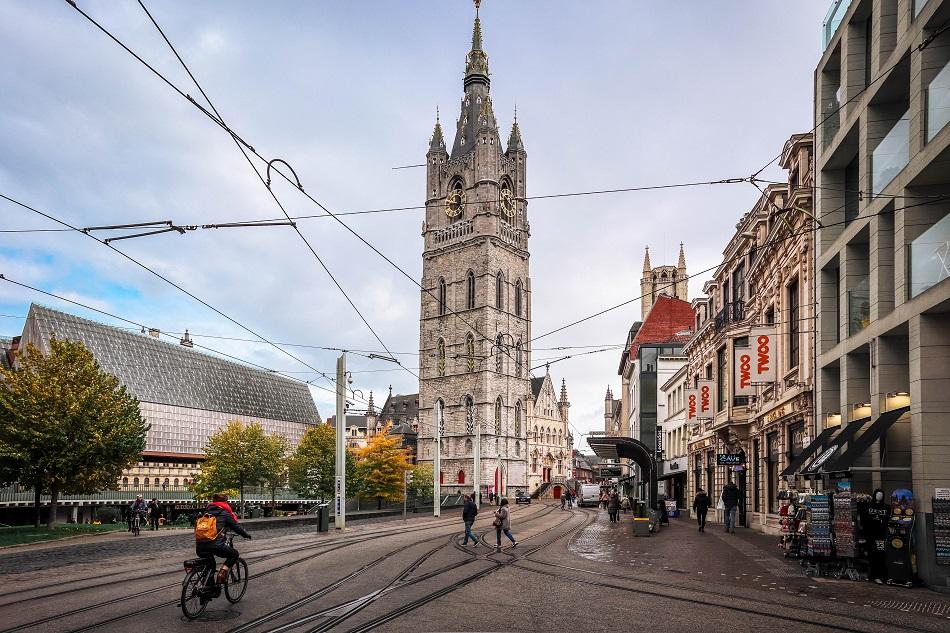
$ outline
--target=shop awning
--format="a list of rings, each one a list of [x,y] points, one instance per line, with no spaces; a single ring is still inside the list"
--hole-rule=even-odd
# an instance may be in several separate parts
[[[836,455],[839,455],[843,445],[848,442],[850,442],[860,429],[870,422],[871,418],[867,417],[853,421],[843,427],[839,427],[839,432],[831,438],[826,447],[805,467],[798,474],[805,476],[812,476],[818,474],[822,471],[822,466]]]
[[[794,475],[808,459],[825,448],[831,437],[841,427],[836,426],[827,428],[820,433],[781,473],[779,477],[789,477]]]
[[[867,451],[873,443],[885,435],[890,427],[900,418],[910,410],[909,406],[883,412],[871,425],[865,425],[862,434],[849,443],[847,450],[825,466],[823,470],[827,472],[842,472],[850,470],[857,459]]]

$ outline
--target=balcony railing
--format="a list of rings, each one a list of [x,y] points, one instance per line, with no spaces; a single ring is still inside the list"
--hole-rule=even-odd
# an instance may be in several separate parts
[[[950,121],[950,62],[948,62],[934,78],[927,87],[926,96],[927,112],[927,141],[930,142]]]
[[[909,146],[910,128],[910,117],[908,109],[888,133],[880,142],[872,154],[872,192],[875,196],[881,193],[886,187],[908,163],[910,156]]]
[[[745,317],[744,301],[738,300],[733,302],[726,304],[722,310],[715,316],[714,322],[714,326],[717,332],[720,331],[732,323],[737,323],[743,321]]]
[[[910,243],[908,256],[910,273],[909,297],[913,298],[935,285],[950,278],[950,213]]]
[[[826,49],[833,38],[849,7],[851,0],[833,0],[822,24],[822,50]]]

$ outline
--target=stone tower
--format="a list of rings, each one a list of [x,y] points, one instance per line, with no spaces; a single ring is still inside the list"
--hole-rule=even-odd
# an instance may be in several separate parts
[[[681,242],[677,266],[664,265],[653,268],[650,261],[649,247],[646,247],[643,265],[643,272],[641,280],[641,321],[645,320],[658,295],[663,294],[683,300],[688,302],[688,277],[686,269],[685,256],[683,244]]]
[[[525,485],[527,465],[526,432],[526,400],[530,395],[530,322],[531,308],[526,191],[526,155],[516,117],[504,149],[490,96],[488,58],[483,48],[480,19],[476,13],[471,45],[466,61],[460,110],[451,154],[447,151],[441,125],[437,119],[427,155],[426,218],[421,231],[424,240],[420,327],[419,462],[433,462],[437,407],[442,406],[444,424],[441,457],[441,479],[445,492],[473,489],[474,424],[481,424],[481,482],[484,492],[491,487],[503,494]]]

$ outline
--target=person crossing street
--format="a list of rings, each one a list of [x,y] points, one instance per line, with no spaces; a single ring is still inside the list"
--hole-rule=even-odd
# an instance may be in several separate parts
[[[462,514],[462,518],[464,523],[465,535],[462,545],[467,546],[470,537],[474,545],[478,546],[478,539],[471,530],[478,512],[477,507],[471,495],[467,493],[464,497],[464,504]]]

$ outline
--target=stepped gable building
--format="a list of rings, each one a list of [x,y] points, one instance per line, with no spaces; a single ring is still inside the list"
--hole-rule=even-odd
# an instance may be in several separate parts
[[[527,448],[529,459],[529,466],[527,478],[527,492],[542,497],[560,498],[566,481],[572,477],[571,460],[573,441],[569,428],[569,404],[566,381],[562,379],[559,396],[556,391],[550,374],[547,370],[544,376],[531,378],[531,398],[527,399]]]
[[[686,268],[684,248],[681,242],[677,266],[662,265],[651,269],[649,247],[646,247],[643,265],[643,274],[641,280],[641,319],[645,320],[651,309],[661,295],[677,298],[684,301],[688,301],[688,277]]]
[[[283,435],[294,448],[307,428],[321,421],[308,387],[303,383],[193,350],[187,332],[180,345],[162,341],[158,330],[140,334],[33,304],[30,308],[19,343],[22,350],[31,344],[46,354],[52,337],[84,343],[103,370],[115,376],[140,403],[141,414],[149,425],[142,461],[123,473],[121,484],[128,486],[185,486],[200,468],[204,448],[209,436],[232,420],[261,424],[266,432]]]
[[[442,434],[440,480],[447,492],[473,489],[475,425],[480,425],[482,471],[477,476],[484,487],[504,494],[527,487],[527,401],[531,396],[529,351],[531,306],[528,241],[530,236],[526,196],[526,153],[516,118],[504,147],[490,96],[488,57],[483,47],[481,24],[476,13],[470,48],[466,61],[459,115],[450,154],[437,119],[426,157],[426,217],[421,231],[424,242],[420,325],[419,462],[433,462],[436,430]]]

